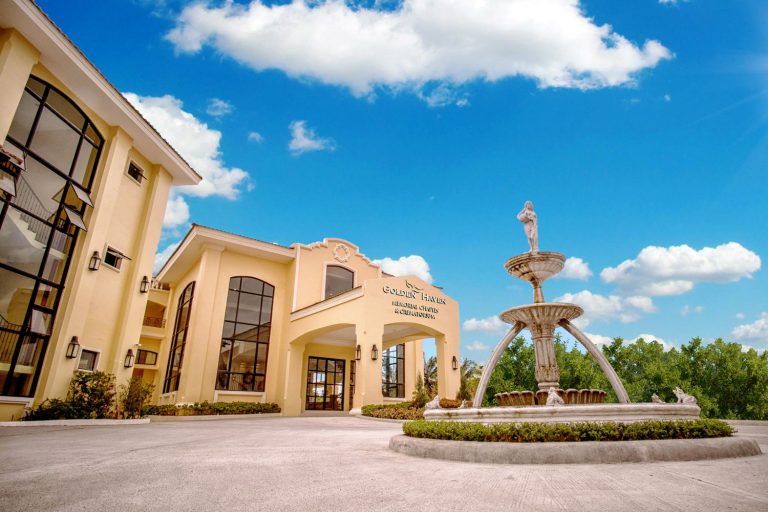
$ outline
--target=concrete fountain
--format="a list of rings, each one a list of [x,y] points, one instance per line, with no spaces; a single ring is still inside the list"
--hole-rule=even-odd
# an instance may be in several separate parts
[[[542,284],[562,270],[566,259],[563,254],[556,252],[540,252],[538,245],[538,220],[532,204],[529,200],[517,217],[523,224],[531,251],[513,257],[506,261],[505,268],[511,276],[530,283],[533,287],[533,303],[514,307],[501,313],[499,318],[511,326],[506,335],[501,339],[483,370],[471,409],[429,409],[425,411],[425,419],[436,421],[457,421],[491,423],[500,422],[545,422],[610,421],[631,422],[655,419],[659,420],[698,419],[701,413],[693,397],[680,399],[677,404],[661,403],[630,403],[629,397],[620,379],[602,352],[572,321],[583,314],[583,309],[576,304],[545,302]],[[555,358],[554,343],[556,327],[562,328],[580,342],[597,363],[606,376],[620,403],[600,403],[605,395],[604,390],[559,390],[560,371]],[[529,329],[535,350],[535,375],[539,389],[535,392],[529,390],[513,391],[496,395],[501,407],[481,407],[491,375],[506,348],[525,329]]]

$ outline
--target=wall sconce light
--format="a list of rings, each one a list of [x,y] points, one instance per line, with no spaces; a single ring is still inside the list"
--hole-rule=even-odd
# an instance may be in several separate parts
[[[145,275],[142,280],[140,286],[140,292],[142,293],[146,293],[149,291],[150,287],[150,282],[147,276]]]
[[[77,336],[73,336],[67,348],[66,355],[67,358],[72,359],[77,357],[80,349],[79,341]]]
[[[355,359],[356,361],[360,361],[361,359],[361,346],[358,344],[356,347],[355,355]]]
[[[91,271],[95,271],[99,269],[101,263],[101,259],[98,251],[94,251],[90,259],[89,264],[89,268]]]
[[[456,356],[454,355],[452,358],[452,368],[453,370],[457,370],[459,366],[458,361]]]
[[[371,353],[371,360],[376,361],[378,358],[378,349],[376,345],[375,344],[372,346]]]
[[[124,366],[125,368],[129,368],[133,366],[135,357],[132,349],[128,349],[124,362]]]

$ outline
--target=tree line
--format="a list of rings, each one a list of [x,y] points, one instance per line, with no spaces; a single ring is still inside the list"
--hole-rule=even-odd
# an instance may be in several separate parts
[[[694,338],[680,347],[665,351],[661,342],[640,339],[630,344],[619,338],[615,338],[611,344],[603,347],[603,352],[621,379],[632,402],[650,402],[653,394],[668,402],[677,401],[672,391],[677,386],[697,398],[703,417],[733,419],[768,420],[768,352],[759,353],[753,349],[743,351],[741,344],[724,342],[721,338],[705,345],[700,338]],[[498,405],[494,397],[496,393],[520,390],[536,390],[534,347],[519,336],[506,349],[491,377],[483,402],[487,406]],[[595,361],[574,342],[566,342],[557,336],[555,340],[556,357],[561,371],[560,387],[580,389],[591,388],[606,390],[606,402],[617,402],[617,398],[608,381]],[[465,360],[462,365],[462,385],[468,397],[472,397],[479,381],[480,367],[470,360]],[[427,361],[427,368],[431,369],[434,365]],[[425,381],[431,380],[425,374]]]

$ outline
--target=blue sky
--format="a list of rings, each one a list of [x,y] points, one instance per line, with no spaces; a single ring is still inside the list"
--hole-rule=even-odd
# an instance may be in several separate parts
[[[698,335],[707,341],[719,337],[761,349],[768,347],[768,281],[763,262],[768,251],[768,9],[764,2],[558,0],[473,2],[425,0],[293,3],[285,2],[192,3],[148,0],[95,2],[40,0],[40,6],[83,51],[207,179],[201,188],[173,192],[160,251],[177,242],[193,222],[283,244],[340,236],[357,244],[371,259],[391,258],[390,271],[420,271],[461,303],[462,355],[483,362],[504,329],[491,319],[507,308],[531,301],[531,288],[506,276],[503,261],[528,249],[521,225],[515,217],[525,200],[532,199],[539,217],[541,249],[559,251],[571,258],[569,276],[545,283],[546,298],[576,301],[587,310],[581,326],[599,342],[607,337],[649,335],[676,346]]]

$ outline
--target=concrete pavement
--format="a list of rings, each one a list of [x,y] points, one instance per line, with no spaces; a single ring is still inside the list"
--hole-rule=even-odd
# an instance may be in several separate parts
[[[756,439],[765,454],[755,457],[692,462],[546,466],[476,464],[414,458],[392,452],[387,448],[390,437],[401,432],[399,424],[348,417],[310,418],[258,418],[152,423],[146,425],[18,428],[0,429],[0,511],[89,510],[208,510],[336,510],[340,511],[453,510],[472,511],[523,510],[527,511],[574,510],[680,511],[768,510],[768,423],[738,425],[739,435]]]

